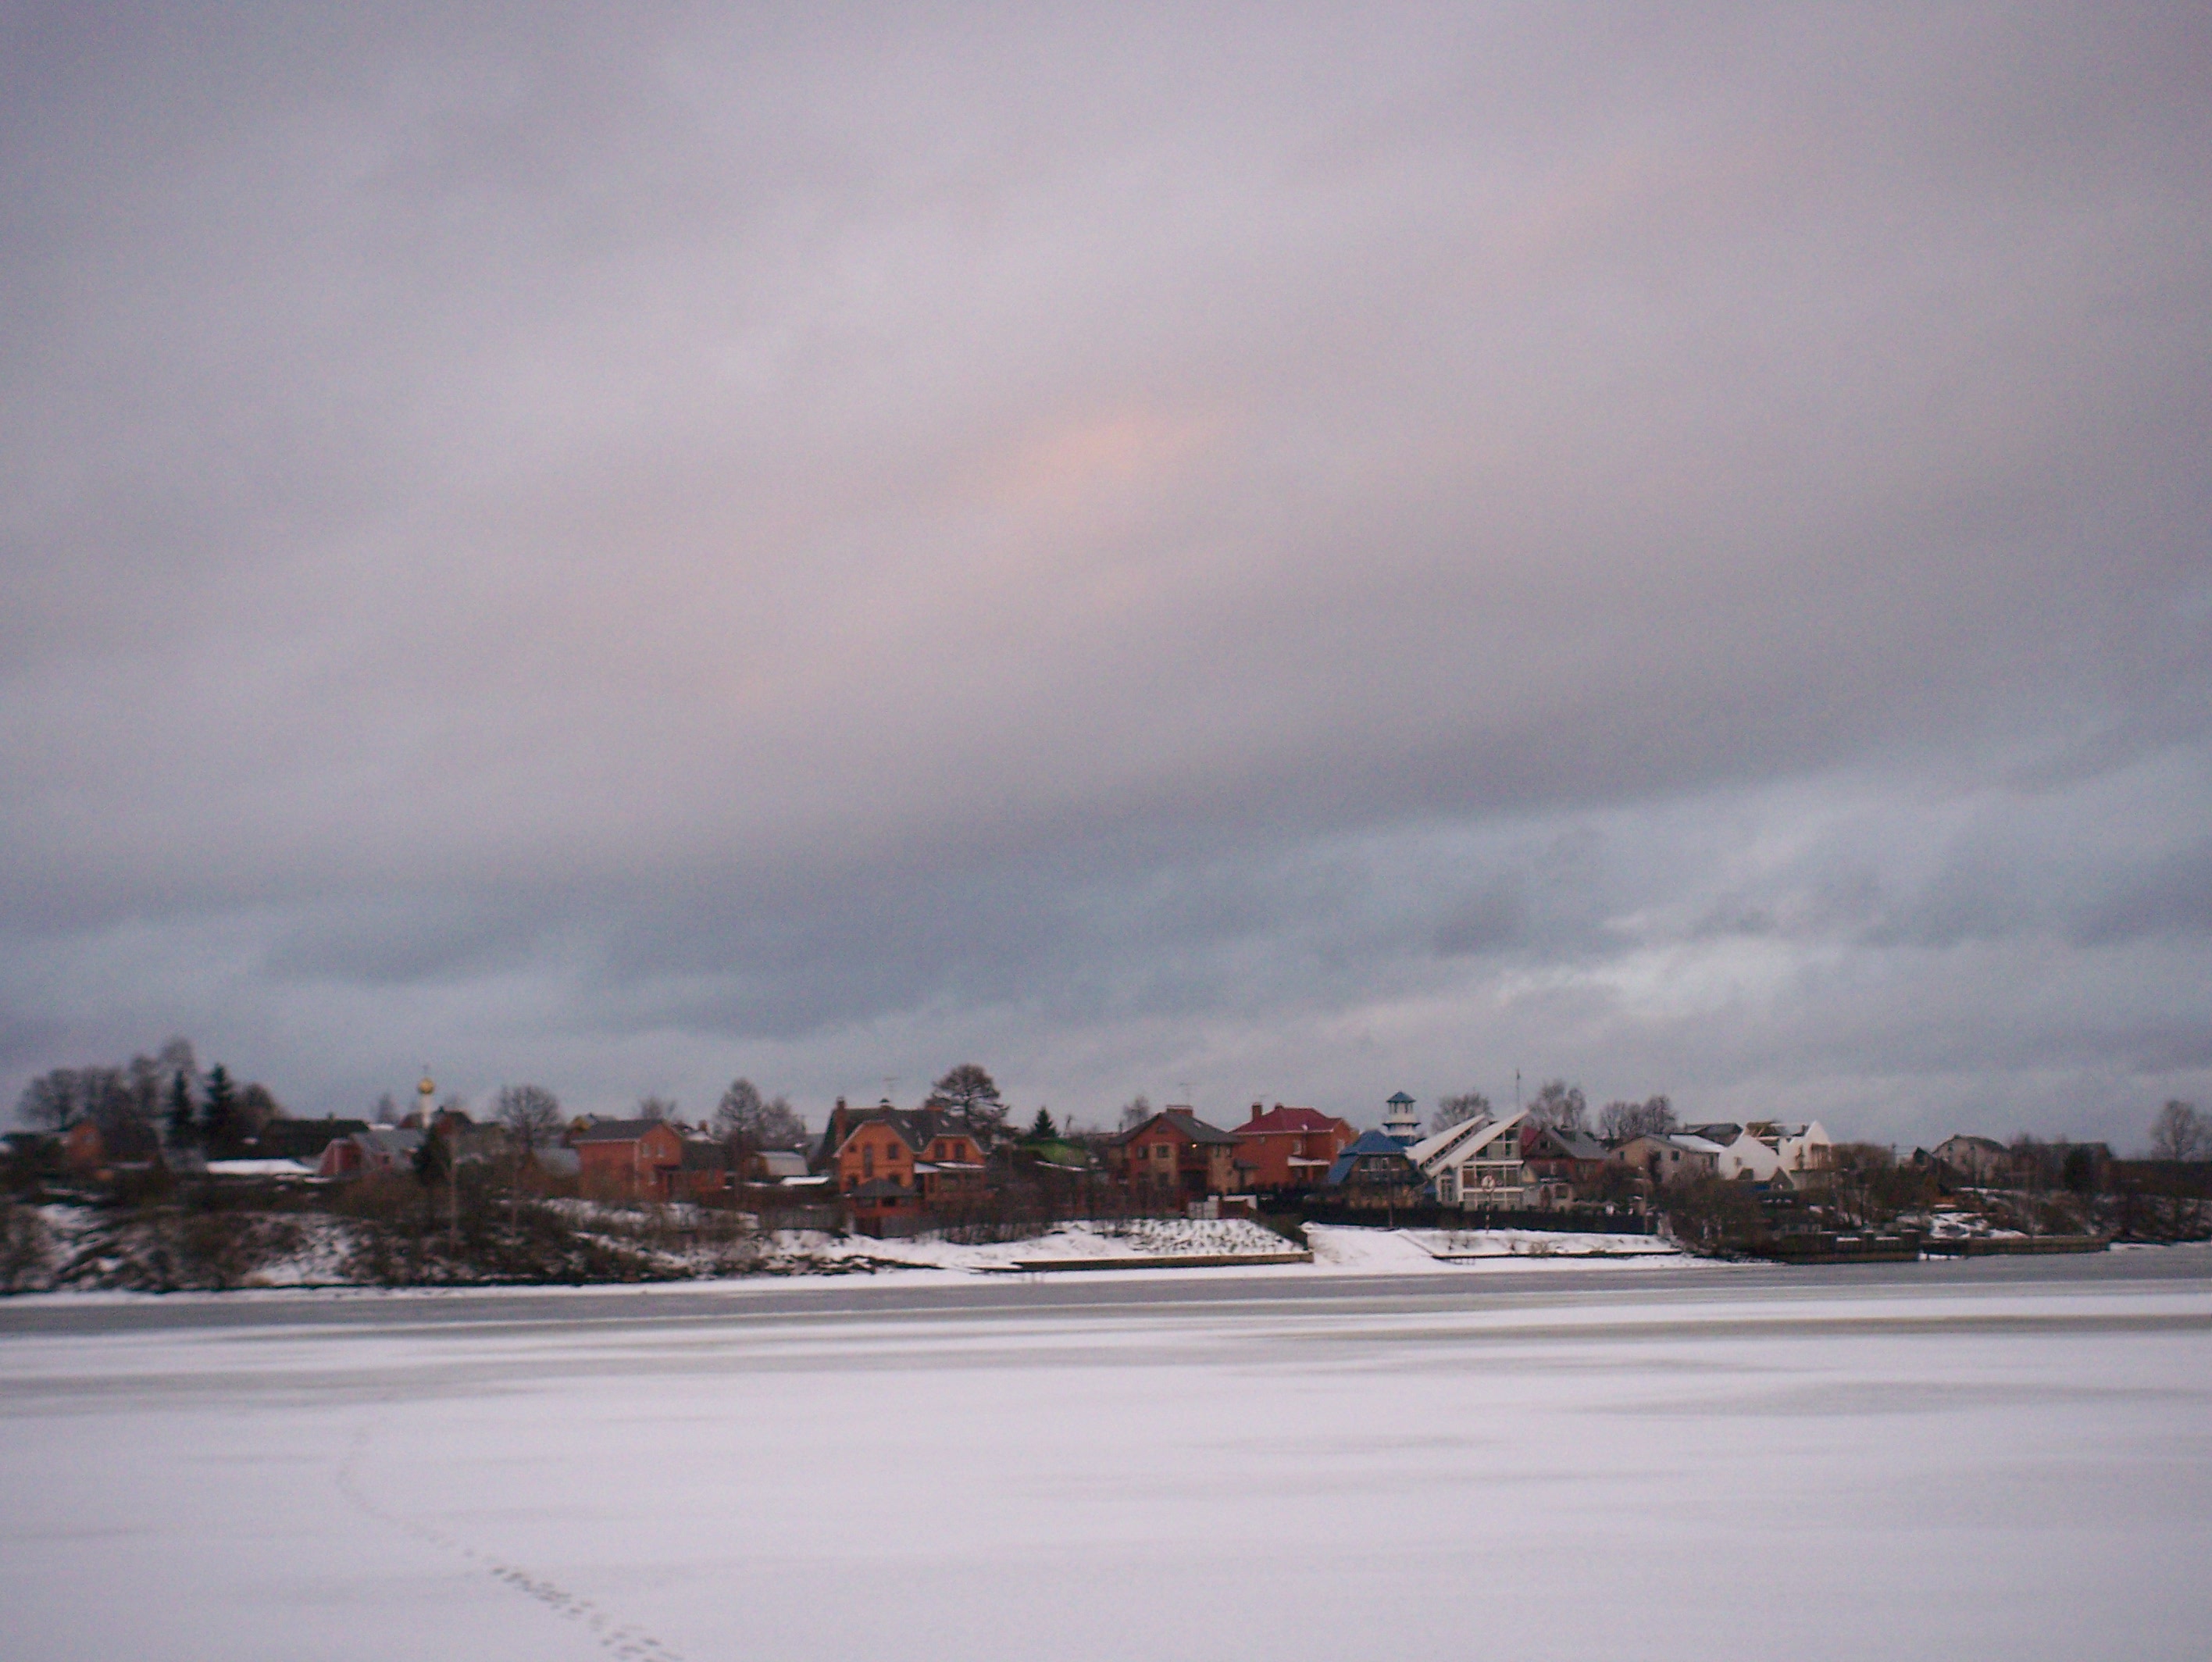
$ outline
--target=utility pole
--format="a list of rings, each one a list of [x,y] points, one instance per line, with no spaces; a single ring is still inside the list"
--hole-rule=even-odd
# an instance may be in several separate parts
[[[1515,1100],[1516,1112],[1519,1111],[1522,1106],[1522,1072],[1516,1066],[1515,1072]]]

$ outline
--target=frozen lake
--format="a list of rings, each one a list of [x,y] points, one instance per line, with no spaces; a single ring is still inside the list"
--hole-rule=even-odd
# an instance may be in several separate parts
[[[1485,1266],[1413,1277],[1273,1271],[500,1294],[27,1300],[0,1305],[0,1650],[9,1658],[2203,1658],[2212,1604],[2212,1253],[2187,1248],[2085,1259],[1817,1270]]]

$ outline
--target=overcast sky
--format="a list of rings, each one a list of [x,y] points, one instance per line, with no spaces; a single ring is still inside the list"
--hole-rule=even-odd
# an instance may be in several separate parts
[[[741,1073],[820,1119],[833,1095],[916,1097],[951,1062],[982,1061],[1021,1107],[1104,1123],[1137,1091],[1232,1122],[1256,1099],[1378,1119],[1383,1097],[1579,1080],[1593,1102],[1666,1091],[1690,1119],[1784,1116],[1908,1146],[1962,1128],[2142,1140],[2164,1098],[2212,1098],[2212,27],[2198,7],[90,7],[0,6],[0,1083],[189,1037],[301,1113],[359,1113],[422,1068],[472,1099],[526,1079],[599,1111],[656,1091],[700,1113]]]

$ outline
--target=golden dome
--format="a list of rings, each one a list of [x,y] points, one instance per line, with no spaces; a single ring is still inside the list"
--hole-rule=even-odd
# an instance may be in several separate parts
[[[435,1088],[433,1080],[426,1074],[418,1083],[416,1089],[418,1095],[427,1096],[434,1095]]]

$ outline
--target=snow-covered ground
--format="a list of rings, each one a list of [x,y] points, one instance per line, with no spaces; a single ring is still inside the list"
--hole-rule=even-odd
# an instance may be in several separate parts
[[[2212,1613],[2212,1253],[1842,1273],[1698,1267],[1496,1268],[1382,1278],[1264,1271],[1002,1280],[941,1277],[540,1294],[301,1295],[14,1301],[0,1309],[0,1650],[11,1659],[689,1658],[1087,1659],[1397,1657],[2198,1658]]]
[[[1559,1233],[1516,1229],[1454,1230],[1389,1229],[1309,1225],[1306,1231],[1318,1266],[1357,1273],[1422,1273],[1510,1261],[1516,1267],[1557,1263],[1586,1268],[1593,1260],[1687,1261],[1673,1242],[1650,1235]]]

